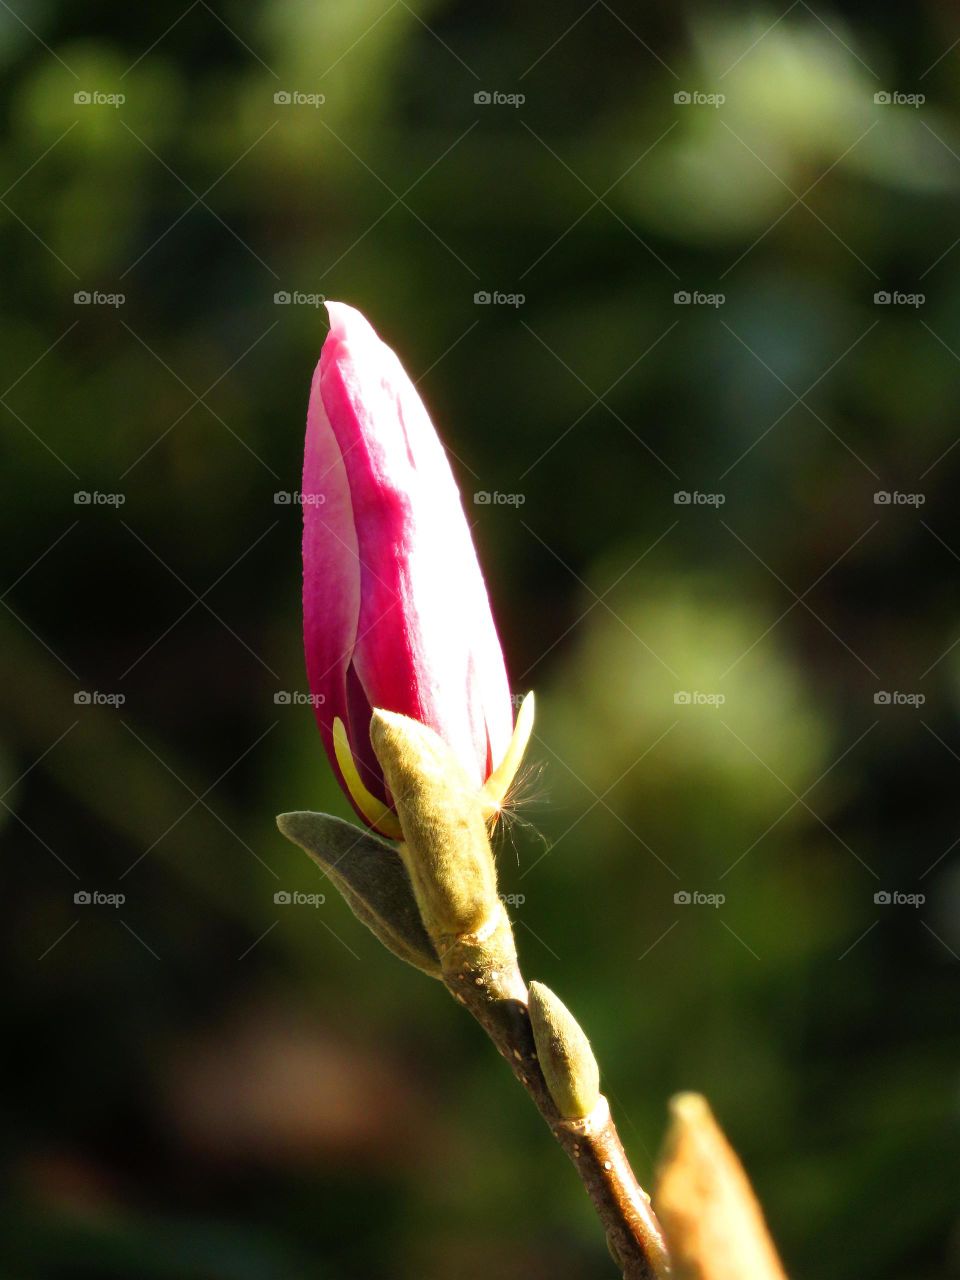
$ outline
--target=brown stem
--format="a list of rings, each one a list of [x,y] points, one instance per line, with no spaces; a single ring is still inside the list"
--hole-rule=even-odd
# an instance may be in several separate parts
[[[559,1115],[540,1068],[526,1005],[527,991],[518,967],[512,933],[503,913],[489,932],[449,939],[441,957],[444,981],[453,996],[473,1014],[510,1066],[573,1163],[605,1229],[609,1246],[626,1280],[661,1280],[669,1275],[669,1261],[662,1233],[649,1201],[631,1169],[604,1097],[592,1113],[581,1120],[565,1120]]]

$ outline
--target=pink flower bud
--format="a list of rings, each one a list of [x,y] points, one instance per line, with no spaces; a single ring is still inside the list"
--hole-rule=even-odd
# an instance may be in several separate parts
[[[496,770],[494,808],[504,789],[502,761],[511,754],[512,708],[503,657],[482,575],[450,465],[423,403],[393,351],[382,342],[362,314],[346,304],[328,302],[330,327],[313,380],[308,413],[302,490],[304,635],[308,678],[324,743],[339,779],[361,817],[385,834],[399,836],[399,826],[369,735],[373,707],[400,713],[428,725],[444,739],[480,789]]]

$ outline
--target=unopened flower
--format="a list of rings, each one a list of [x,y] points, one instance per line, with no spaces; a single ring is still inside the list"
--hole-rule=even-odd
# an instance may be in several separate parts
[[[443,738],[484,797],[488,814],[497,811],[518,765],[532,725],[532,698],[523,703],[515,729],[504,661],[485,586],[450,465],[421,398],[397,358],[358,311],[344,303],[327,302],[330,327],[313,380],[308,415],[303,478],[304,634],[308,679],[324,744],[341,782],[360,816],[383,834],[400,837],[399,823],[369,736],[373,708],[400,713],[429,726]]]

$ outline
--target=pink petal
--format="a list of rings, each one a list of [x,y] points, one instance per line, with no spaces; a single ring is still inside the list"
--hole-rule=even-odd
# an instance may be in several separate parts
[[[370,707],[377,706],[414,717],[440,732],[479,786],[505,752],[512,730],[512,712],[506,673],[487,593],[450,465],[420,397],[398,360],[358,311],[342,303],[327,303],[331,324],[312,389],[303,492],[320,483],[328,499],[321,507],[304,507],[304,614],[311,688],[329,694],[318,714],[327,744],[334,713],[344,720],[353,751],[370,790],[388,800],[368,736]]]

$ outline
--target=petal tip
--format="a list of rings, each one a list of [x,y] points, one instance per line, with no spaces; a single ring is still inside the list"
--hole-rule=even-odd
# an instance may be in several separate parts
[[[369,322],[360,310],[344,302],[327,299],[325,303],[329,321],[329,338],[340,341],[355,340],[372,336],[377,337]]]

